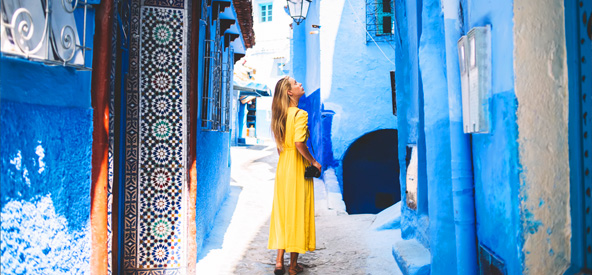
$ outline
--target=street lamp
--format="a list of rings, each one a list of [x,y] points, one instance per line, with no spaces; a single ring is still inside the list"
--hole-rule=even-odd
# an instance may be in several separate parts
[[[306,17],[308,12],[309,6],[312,1],[313,0],[287,0],[288,7],[289,11],[289,14],[297,24],[298,26]]]

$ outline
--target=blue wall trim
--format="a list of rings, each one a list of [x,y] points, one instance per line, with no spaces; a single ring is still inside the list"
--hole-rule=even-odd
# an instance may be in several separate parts
[[[1,93],[0,95],[3,100],[34,104],[67,107],[89,108],[91,105],[90,88],[91,77],[91,71],[78,71],[72,68],[60,66],[48,66],[38,62],[33,62],[18,58],[12,58],[4,56],[0,56],[0,68],[1,76],[0,87]]]

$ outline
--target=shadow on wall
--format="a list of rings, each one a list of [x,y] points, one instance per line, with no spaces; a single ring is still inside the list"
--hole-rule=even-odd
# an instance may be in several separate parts
[[[343,196],[348,214],[355,214],[370,213],[375,214],[385,209],[399,201],[401,196],[400,192],[398,155],[398,134],[396,129],[383,129],[366,134],[357,140],[348,148],[343,161]]]

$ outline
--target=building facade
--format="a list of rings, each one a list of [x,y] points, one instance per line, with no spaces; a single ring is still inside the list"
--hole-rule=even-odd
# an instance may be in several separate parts
[[[292,75],[304,84],[307,96],[301,99],[301,107],[308,111],[311,142],[324,166],[335,169],[348,213],[370,213],[368,203],[378,208],[386,191],[375,191],[375,199],[361,199],[368,207],[358,212],[356,204],[348,203],[348,181],[356,165],[348,166],[349,154],[369,162],[353,162],[362,168],[365,164],[390,163],[386,156],[377,161],[358,151],[374,152],[378,149],[356,144],[381,144],[382,151],[388,151],[385,143],[376,142],[368,135],[379,130],[396,130],[392,141],[397,148],[390,153],[395,159],[397,169],[392,184],[400,184],[400,197],[391,201],[401,201],[401,233],[403,242],[394,243],[393,253],[403,272],[410,274],[574,274],[591,272],[592,260],[591,213],[592,201],[589,190],[592,184],[590,150],[590,105],[587,74],[590,69],[589,5],[582,1],[534,1],[511,0],[492,3],[480,1],[448,0],[393,0],[390,4],[347,0],[334,2],[312,1],[305,22],[293,26]],[[426,251],[419,267],[402,248],[410,243]],[[359,186],[369,190],[376,179],[368,174]],[[394,70],[394,83],[390,86],[388,74]],[[353,196],[356,200],[367,195],[360,191]],[[396,104],[391,105],[391,92]]]
[[[285,11],[286,1],[278,0],[256,0],[252,2],[253,20],[253,28],[255,35],[255,45],[247,50],[246,55],[240,61],[235,72],[235,77],[245,82],[250,83],[248,87],[240,87],[242,83],[237,83],[237,98],[241,100],[237,103],[238,125],[238,131],[237,135],[243,143],[252,144],[269,142],[273,139],[271,131],[271,106],[273,90],[278,80],[290,72],[290,44],[291,30],[290,25],[292,20]]]
[[[331,1],[311,1],[306,20],[299,24],[292,23],[292,76],[303,84],[306,94],[300,101],[300,107],[308,112],[311,135],[310,147],[314,149],[316,157],[329,173],[335,173],[349,213],[377,213],[400,200],[400,189],[398,184],[397,137],[397,119],[393,112],[390,72],[395,69],[395,52],[392,45],[394,37],[393,29],[392,2],[380,3],[356,0]]]
[[[182,274],[192,271],[217,211],[229,191],[230,102],[234,60],[240,58],[253,43],[251,4],[247,1],[106,1],[84,2],[72,7],[48,0],[49,13],[36,6],[14,1],[3,6],[1,73],[2,177],[2,271],[9,273],[79,273]]]
[[[586,102],[585,81],[589,37],[583,33],[588,6],[578,1],[498,1],[494,6],[484,1],[395,1],[397,40],[396,80],[398,113],[400,177],[402,194],[401,229],[403,239],[415,241],[428,249],[431,274],[572,274],[591,271],[589,194],[584,193],[590,185],[588,147],[589,119],[587,115],[591,103]],[[467,118],[476,114],[483,118],[482,131],[467,129]],[[403,148],[412,148],[417,151],[417,165],[410,165]],[[400,250],[393,248],[395,257],[400,264],[408,261]],[[470,97],[478,101],[476,113],[472,113]],[[465,76],[469,84],[476,79],[485,81],[473,87],[465,84]],[[478,39],[475,32],[486,30],[487,36]],[[416,175],[416,182],[409,186],[409,173]],[[470,75],[473,69],[480,70],[484,75]],[[461,38],[470,44],[462,44]]]

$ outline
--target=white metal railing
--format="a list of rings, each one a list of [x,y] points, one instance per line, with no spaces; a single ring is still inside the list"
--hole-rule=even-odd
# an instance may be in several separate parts
[[[34,61],[42,62],[46,64],[73,67],[79,70],[92,70],[86,63],[86,52],[92,49],[86,46],[87,10],[90,4],[81,0],[2,0],[0,15],[0,26],[1,51],[3,55],[22,57]],[[76,19],[74,13],[78,8],[83,9],[83,25],[82,41],[79,36]]]

